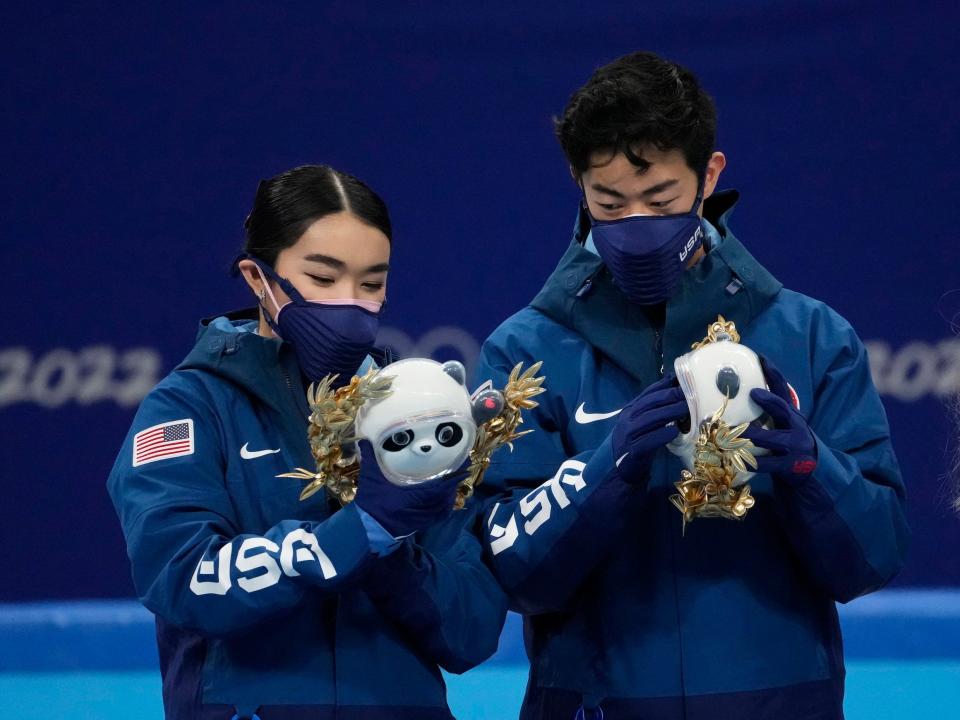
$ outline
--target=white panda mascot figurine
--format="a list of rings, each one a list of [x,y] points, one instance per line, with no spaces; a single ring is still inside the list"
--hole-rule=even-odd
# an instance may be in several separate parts
[[[731,427],[761,419],[765,412],[750,398],[750,391],[755,388],[768,389],[758,357],[754,351],[721,333],[717,340],[677,358],[673,366],[687,402],[692,425],[667,445],[669,450],[683,459],[688,470],[693,470],[695,452],[701,424],[708,421],[726,403],[722,419]],[[750,470],[739,472],[733,485],[742,485],[755,474]],[[751,448],[753,455],[767,454],[763,448]]]
[[[471,398],[465,384],[465,370],[461,363],[454,361],[442,363],[420,357],[396,361],[379,371],[383,376],[392,378],[389,395],[383,398],[366,402],[358,411],[356,424],[358,437],[367,439],[374,449],[379,466],[387,479],[398,485],[412,485],[432,480],[461,467],[474,445],[478,425],[497,415],[503,407],[503,395],[497,390],[486,390]]]

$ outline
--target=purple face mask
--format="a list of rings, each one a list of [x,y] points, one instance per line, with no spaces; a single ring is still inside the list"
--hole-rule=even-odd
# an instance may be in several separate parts
[[[617,286],[631,301],[641,305],[653,305],[667,300],[673,293],[689,258],[702,245],[703,231],[700,218],[697,213],[703,197],[703,179],[701,179],[693,206],[689,212],[675,215],[635,215],[611,221],[599,221],[590,216],[592,238],[599,254],[610,271]]]
[[[310,381],[315,382],[330,374],[339,375],[333,386],[339,387],[349,382],[373,347],[379,328],[382,303],[352,299],[307,301],[291,283],[255,258],[251,258],[257,266],[275,310],[275,319],[271,319],[271,314],[264,306],[264,315],[269,325],[280,338],[292,345],[302,372]],[[280,307],[267,282],[265,275],[275,280],[291,300]]]

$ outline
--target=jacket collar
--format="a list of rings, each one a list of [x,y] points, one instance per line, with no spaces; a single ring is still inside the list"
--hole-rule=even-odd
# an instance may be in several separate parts
[[[281,413],[289,413],[294,402],[302,414],[307,412],[305,394],[292,348],[276,339],[261,336],[249,328],[249,324],[259,320],[257,308],[247,308],[204,319],[200,323],[196,343],[192,350],[176,369],[181,370],[191,369],[206,371],[230,381]]]
[[[661,367],[670,369],[675,358],[689,351],[691,344],[704,338],[708,326],[720,313],[742,330],[778,295],[782,285],[755,260],[729,229],[728,221],[739,196],[734,190],[714,194],[705,201],[704,215],[717,229],[722,239],[697,265],[684,272],[677,290],[667,303],[664,328],[654,327],[641,309],[630,302],[615,286],[601,259],[581,245],[589,229],[589,220],[582,208],[575,225],[573,241],[531,306],[578,333],[600,352],[644,384],[659,376]]]

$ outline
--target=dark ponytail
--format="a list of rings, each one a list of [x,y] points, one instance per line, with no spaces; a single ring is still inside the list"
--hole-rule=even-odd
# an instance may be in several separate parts
[[[359,179],[325,165],[306,165],[289,170],[259,184],[252,209],[244,224],[246,235],[244,251],[273,267],[280,252],[294,245],[313,222],[327,215],[344,211],[349,212],[365,223],[379,230],[392,242],[392,229],[386,205],[378,195]]]

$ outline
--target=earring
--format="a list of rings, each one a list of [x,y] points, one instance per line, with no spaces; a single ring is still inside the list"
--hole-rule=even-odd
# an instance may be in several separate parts
[[[261,288],[257,294],[257,297],[260,302],[264,302],[263,301],[265,297],[265,290]]]

